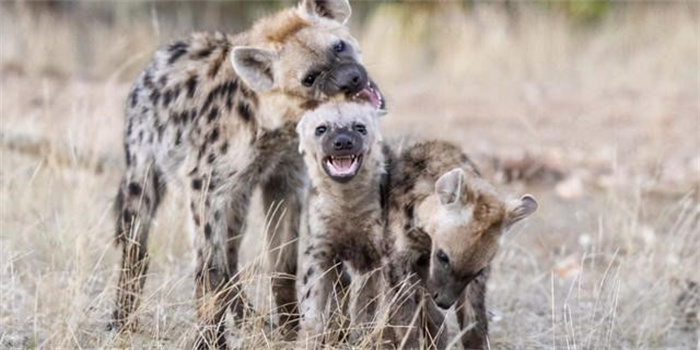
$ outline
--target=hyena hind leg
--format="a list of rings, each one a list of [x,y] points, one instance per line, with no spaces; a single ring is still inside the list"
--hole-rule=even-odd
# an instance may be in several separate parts
[[[122,247],[122,255],[116,299],[116,303],[112,321],[109,326],[110,329],[121,329],[134,330],[137,326],[136,320],[131,318],[139,305],[149,261],[147,248],[149,232],[151,224],[165,191],[165,184],[160,170],[151,164],[143,169],[136,167],[130,167],[126,172],[119,187],[115,205],[115,210],[117,215],[116,232],[116,243]]]

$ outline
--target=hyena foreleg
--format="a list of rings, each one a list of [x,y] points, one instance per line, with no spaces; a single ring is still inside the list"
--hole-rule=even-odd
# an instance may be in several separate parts
[[[201,185],[196,182],[205,179],[194,177],[193,181],[194,197],[191,206],[197,234],[195,240],[197,248],[197,264],[195,276],[197,305],[199,321],[199,332],[196,345],[198,349],[216,348],[223,349],[227,347],[225,335],[225,315],[227,308],[231,308],[237,321],[244,317],[247,306],[239,283],[238,272],[238,247],[244,231],[244,221],[248,210],[252,189],[242,187],[239,191],[218,189],[214,186],[204,185],[215,180],[204,181]]]
[[[334,343],[342,340],[346,334],[342,330],[348,325],[346,316],[348,301],[348,281],[340,262],[335,262],[326,256],[324,252],[314,251],[313,247],[306,251],[301,268],[303,273],[298,290],[299,294],[300,328],[298,338],[298,348],[315,349],[320,348],[323,343]],[[337,333],[328,332],[329,330],[338,331]]]
[[[127,170],[120,185],[115,207],[117,214],[116,243],[122,247],[122,259],[117,291],[116,304],[110,328],[135,330],[137,324],[136,320],[130,318],[139,306],[149,261],[147,247],[150,226],[165,190],[165,185],[159,170],[154,167],[152,162],[134,157]]]
[[[296,329],[298,322],[298,306],[295,289],[297,266],[297,253],[303,185],[303,163],[299,154],[295,154],[278,165],[275,175],[262,184],[262,191],[264,206],[267,213],[267,232],[269,244],[268,254],[273,271],[272,282],[272,288],[279,314],[279,324],[291,335]]]
[[[490,270],[487,267],[482,274],[471,282],[465,290],[456,307],[456,313],[460,329],[470,326],[470,323],[474,322],[473,328],[463,334],[461,339],[464,349],[483,349],[487,348],[488,323],[487,312],[485,303],[486,295],[486,284]],[[472,310],[472,315],[468,312],[468,308]]]

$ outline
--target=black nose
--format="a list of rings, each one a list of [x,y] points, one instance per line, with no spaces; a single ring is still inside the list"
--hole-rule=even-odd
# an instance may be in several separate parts
[[[353,148],[353,142],[352,140],[349,136],[342,134],[336,137],[333,141],[333,145],[335,150],[349,150]]]
[[[367,85],[368,81],[367,74],[363,67],[357,64],[346,64],[338,69],[336,77],[338,84],[339,90],[345,93],[353,94],[359,92]]]

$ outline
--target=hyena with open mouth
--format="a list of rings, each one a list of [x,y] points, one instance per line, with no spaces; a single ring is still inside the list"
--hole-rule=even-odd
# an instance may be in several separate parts
[[[446,332],[442,331],[444,316],[434,305],[445,310],[455,305],[461,330],[474,323],[474,327],[463,334],[461,340],[465,349],[487,348],[488,322],[485,301],[490,265],[499,248],[502,236],[512,225],[533,213],[539,205],[531,195],[525,195],[518,199],[506,199],[496,191],[494,187],[480,176],[475,166],[459,148],[447,142],[429,141],[416,143],[400,152],[389,168],[388,214],[387,235],[394,241],[389,279],[394,286],[403,283],[409,287],[418,286],[412,294],[404,295],[392,321],[409,348],[416,346],[418,336],[417,327],[407,327],[422,304],[428,332],[435,338],[429,339],[438,349],[446,346]]]
[[[382,269],[383,264],[384,224],[380,188],[384,173],[384,152],[378,127],[379,113],[371,107],[349,103],[327,103],[303,117],[298,126],[300,145],[310,175],[311,185],[306,202],[304,217],[305,224],[303,238],[307,247],[302,255],[298,290],[300,299],[301,327],[298,340],[301,347],[315,348],[324,342],[329,343],[335,340],[333,333],[339,324],[344,328],[348,326],[342,322],[347,306],[345,302],[349,299],[351,328],[355,330],[372,324],[380,302],[379,297],[385,288]],[[352,287],[348,292],[347,283]]]
[[[296,322],[295,280],[297,255],[296,246],[304,168],[297,147],[296,123],[302,114],[332,97],[342,96],[377,109],[385,107],[383,97],[365,71],[357,42],[349,33],[345,25],[351,11],[347,0],[303,0],[297,8],[288,9],[257,21],[250,30],[234,36],[199,33],[158,50],[131,90],[126,107],[126,126],[124,142],[126,168],[117,196],[117,241],[122,249],[122,263],[112,326],[121,329],[133,329],[136,323],[132,316],[139,304],[148,265],[148,231],[171,179],[184,177],[196,234],[196,292],[199,327],[198,347],[226,347],[224,316],[229,306],[239,319],[244,313],[246,304],[237,282],[238,249],[252,192],[258,186],[262,187],[264,205],[268,207],[281,201],[286,208],[270,220],[281,223],[279,232],[269,232],[271,243],[270,257],[275,273],[272,286],[281,322],[293,330]]]

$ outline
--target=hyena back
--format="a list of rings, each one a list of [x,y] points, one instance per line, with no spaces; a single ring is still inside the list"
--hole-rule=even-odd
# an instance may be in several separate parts
[[[389,203],[388,231],[395,243],[392,261],[394,272],[391,283],[398,283],[404,279],[426,291],[438,307],[446,309],[455,304],[460,330],[473,322],[477,323],[473,329],[464,333],[461,340],[465,349],[479,349],[487,347],[488,324],[485,302],[489,266],[499,247],[501,237],[507,229],[536,210],[538,204],[531,196],[526,195],[516,200],[504,200],[489,183],[481,178],[475,166],[459,148],[447,142],[431,141],[416,144],[405,149],[392,164]],[[405,325],[409,323],[409,317],[415,313],[418,303],[415,298],[403,305],[397,313],[396,324]],[[429,308],[426,315],[433,320],[427,325],[434,328],[440,326],[442,318],[437,309]],[[437,343],[441,346],[445,344],[445,332],[439,332]]]
[[[280,214],[270,220],[281,221],[280,232],[269,232],[271,243],[270,257],[276,274],[272,286],[282,323],[293,329],[295,323],[296,301],[294,290],[296,267],[296,243],[304,169],[303,162],[297,152],[296,123],[303,112],[336,95],[342,95],[383,108],[383,98],[363,68],[357,43],[343,25],[351,13],[347,0],[320,1],[303,0],[298,8],[285,10],[259,21],[248,31],[235,36],[220,34],[197,34],[158,50],[133,87],[127,101],[124,146],[127,166],[117,194],[117,241],[123,250],[113,325],[119,328],[133,328],[135,322],[131,317],[138,306],[148,266],[148,231],[169,182],[181,173],[186,174],[186,190],[196,233],[195,243],[197,251],[196,284],[197,308],[200,328],[198,342],[199,347],[226,347],[223,322],[226,309],[230,306],[235,315],[242,316],[246,305],[237,284],[238,247],[253,188],[261,186],[265,207],[281,201],[286,208],[284,218]]]
[[[383,260],[384,226],[381,198],[379,189],[384,173],[384,154],[378,127],[377,114],[371,109],[351,103],[337,104],[328,103],[305,115],[299,124],[300,146],[310,176],[311,186],[306,203],[304,218],[306,222],[304,240],[307,247],[302,256],[298,291],[300,300],[301,326],[299,337],[300,347],[315,348],[322,343],[335,341],[333,332],[340,322],[342,328],[348,328],[342,320],[349,304],[351,329],[358,329],[372,325],[380,302],[378,298],[384,287],[382,271]],[[343,272],[349,277],[351,290],[347,290],[347,278],[343,278]]]

